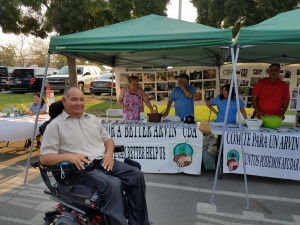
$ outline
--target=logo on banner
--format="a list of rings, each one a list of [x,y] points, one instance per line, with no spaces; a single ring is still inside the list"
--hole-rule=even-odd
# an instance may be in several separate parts
[[[238,151],[234,149],[231,149],[227,154],[227,164],[226,164],[228,167],[229,171],[233,171],[237,169],[239,165],[240,156]]]
[[[173,149],[173,154],[174,156],[173,161],[180,167],[184,167],[189,166],[192,162],[192,157],[194,153],[194,151],[191,145],[187,143],[178,143]]]

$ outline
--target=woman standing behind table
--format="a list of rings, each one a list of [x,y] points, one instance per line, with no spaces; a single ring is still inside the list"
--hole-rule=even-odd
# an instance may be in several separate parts
[[[155,113],[149,100],[148,97],[144,91],[139,85],[138,81],[138,77],[134,76],[129,76],[128,79],[128,85],[123,87],[120,92],[118,99],[118,104],[122,106],[123,110],[123,116],[125,119],[132,120],[140,120],[140,113],[144,111],[144,107],[143,102],[146,102],[145,103],[151,112],[151,113]]]
[[[228,98],[229,94],[230,84],[225,84],[227,85],[222,86],[222,94],[211,100],[206,102],[207,107],[217,115],[217,118],[215,122],[224,122],[225,118],[226,106],[227,106]],[[236,122],[237,106],[235,93],[233,88],[232,90],[232,94],[229,107],[227,123],[235,124]],[[245,105],[241,99],[239,97],[240,111],[245,119],[247,119],[247,115],[245,110],[244,107]],[[218,111],[212,107],[216,105],[218,109]]]
[[[24,110],[24,114],[31,115],[36,115],[38,111],[38,106],[40,98],[40,94],[39,93],[35,93],[33,99],[33,103],[27,108],[26,106],[22,105],[22,109]],[[42,100],[40,111],[40,115],[47,114],[47,105],[43,97]],[[39,135],[36,136],[37,144],[37,148],[39,148],[41,144],[40,138],[42,137]],[[24,148],[28,148],[31,144],[31,139],[27,139]]]

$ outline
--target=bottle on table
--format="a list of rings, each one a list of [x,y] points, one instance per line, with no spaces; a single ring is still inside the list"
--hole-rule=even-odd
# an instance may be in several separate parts
[[[14,106],[13,109],[13,115],[14,117],[18,117],[18,110],[16,106]]]
[[[7,117],[10,117],[11,113],[10,109],[8,109],[7,112]]]

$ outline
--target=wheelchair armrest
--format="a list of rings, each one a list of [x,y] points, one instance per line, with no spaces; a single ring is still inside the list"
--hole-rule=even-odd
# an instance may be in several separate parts
[[[35,168],[39,168],[43,170],[43,171],[54,172],[60,172],[62,168],[65,172],[70,172],[70,171],[74,172],[79,170],[77,168],[73,163],[69,162],[62,162],[58,164],[52,165],[42,165],[40,161],[36,161],[36,162],[31,163],[31,166]]]
[[[32,163],[31,162],[31,166],[34,168],[40,167],[41,165],[40,161],[36,161]]]
[[[45,166],[46,170],[50,172],[61,172],[63,170],[65,172],[79,172],[79,171],[75,165],[73,163],[66,161],[67,162],[63,162],[53,165],[49,165]]]
[[[122,145],[115,145],[114,152],[124,152],[125,151],[125,147]]]

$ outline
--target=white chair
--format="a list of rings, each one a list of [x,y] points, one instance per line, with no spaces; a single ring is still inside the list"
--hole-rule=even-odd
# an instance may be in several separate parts
[[[114,117],[122,117],[122,109],[108,109],[107,108],[106,113],[107,118]]]

